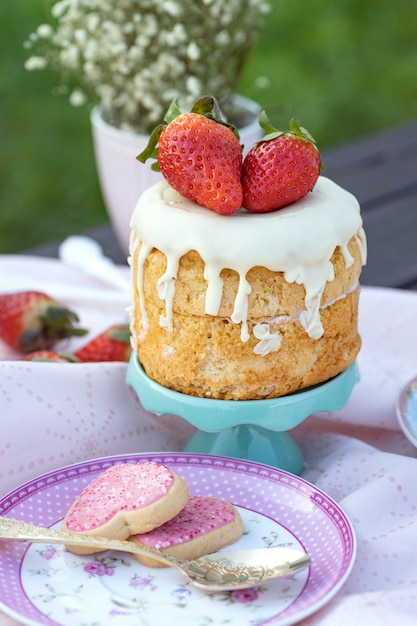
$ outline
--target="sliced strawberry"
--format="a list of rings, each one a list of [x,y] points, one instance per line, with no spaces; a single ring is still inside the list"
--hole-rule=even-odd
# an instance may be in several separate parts
[[[169,184],[183,196],[220,214],[231,214],[241,207],[242,201],[241,173],[242,163],[242,150],[236,129],[225,122],[217,103],[213,97],[205,97],[196,102],[190,113],[181,113],[173,102],[165,117],[164,124],[160,125],[153,131],[147,148],[136,158],[144,163],[149,157],[157,158],[158,167]]]
[[[0,295],[0,336],[2,340],[15,350],[24,353],[51,348],[60,340],[73,336],[81,336],[86,334],[87,330],[73,326],[79,320],[77,314],[43,292],[33,291],[21,291],[19,292]]]
[[[131,352],[130,331],[128,324],[117,324],[111,326],[95,337],[89,342],[74,353],[75,357],[84,362],[120,361],[125,362],[129,360]]]
[[[249,212],[270,212],[289,205],[306,196],[315,187],[321,168],[321,158],[314,139],[305,129],[300,126],[294,117],[290,122],[290,131],[278,131],[272,127],[264,111],[260,118],[260,124],[267,133],[249,152],[244,160],[242,170],[243,205]]]

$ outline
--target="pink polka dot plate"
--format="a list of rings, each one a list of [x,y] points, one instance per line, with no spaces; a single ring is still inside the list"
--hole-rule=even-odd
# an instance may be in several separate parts
[[[75,464],[46,474],[23,485],[0,499],[0,515],[58,529],[71,503],[84,488],[105,469],[117,463],[152,461],[165,464],[184,478],[192,495],[209,495],[224,498],[238,507],[244,522],[244,535],[234,546],[238,549],[257,547],[287,546],[306,550],[312,559],[310,567],[294,575],[254,589],[208,594],[188,586],[177,572],[169,568],[153,569],[141,565],[128,555],[111,551],[85,556],[71,555],[61,546],[0,541],[0,609],[23,624],[57,626],[155,626],[165,622],[168,610],[171,621],[196,626],[219,626],[226,623],[237,623],[241,626],[272,625],[287,626],[295,623],[323,607],[344,584],[353,566],[356,552],[356,543],[351,523],[337,504],[322,491],[297,476],[270,466],[228,457],[176,452],[172,453],[145,453],[113,456]]]

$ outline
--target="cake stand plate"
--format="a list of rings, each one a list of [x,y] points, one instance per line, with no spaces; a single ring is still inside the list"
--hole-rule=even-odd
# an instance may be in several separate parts
[[[335,411],[345,406],[355,384],[359,379],[359,371],[356,363],[334,378],[322,384],[279,398],[260,400],[222,400],[195,397],[177,392],[167,388],[154,381],[147,376],[136,355],[132,353],[127,372],[126,381],[135,391],[144,409],[160,415],[171,414],[181,417],[198,429],[185,447],[183,451],[227,456],[265,463],[296,474],[302,471],[304,464],[302,452],[286,431],[291,430],[309,416],[318,411]]]

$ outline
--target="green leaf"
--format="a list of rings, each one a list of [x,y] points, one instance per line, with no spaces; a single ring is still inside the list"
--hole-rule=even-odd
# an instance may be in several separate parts
[[[223,113],[219,104],[216,98],[212,96],[204,96],[195,102],[191,110],[192,113],[199,114],[228,128],[233,132],[238,139],[240,138],[237,128],[232,124],[228,122],[226,117]]]
[[[176,100],[173,100],[169,106],[167,111],[164,117],[164,121],[167,125],[168,124],[178,117],[178,116],[182,114],[181,110],[179,109],[177,105]]]
[[[225,121],[225,118],[216,99],[212,96],[204,96],[197,100],[194,104],[191,110],[192,114],[193,113],[199,114],[216,121]]]
[[[152,171],[160,171],[158,160],[158,144],[160,135],[163,129],[172,121],[181,114],[181,112],[177,105],[175,100],[173,100],[167,110],[164,117],[164,122],[156,126],[153,130],[150,136],[146,148],[135,158],[144,164],[149,159],[154,159],[155,161],[151,166]]]
[[[265,132],[265,134],[272,134],[276,132],[278,132],[282,135],[281,131],[276,131],[278,130],[274,127],[273,127],[265,111],[264,109],[260,114],[259,119],[259,124],[261,127]]]
[[[316,145],[316,142],[312,135],[305,128],[300,125],[299,120],[294,116],[290,121],[290,132],[295,136],[299,138],[310,142]]]
[[[149,158],[158,159],[158,151],[157,147],[160,134],[164,127],[164,124],[160,124],[154,128],[150,136],[148,143],[146,147],[136,158],[138,160],[144,164]]]
[[[300,125],[299,120],[295,117],[291,118],[289,125],[289,130],[279,131],[273,127],[265,111],[262,111],[259,117],[259,124],[266,134],[256,143],[272,140],[284,134],[291,135],[304,141],[312,143],[317,147],[317,144],[314,138],[305,128]],[[320,168],[323,169],[320,152],[319,151],[320,161]]]
[[[130,330],[126,329],[112,329],[112,330],[107,331],[106,336],[111,339],[118,342],[128,344],[130,343]]]

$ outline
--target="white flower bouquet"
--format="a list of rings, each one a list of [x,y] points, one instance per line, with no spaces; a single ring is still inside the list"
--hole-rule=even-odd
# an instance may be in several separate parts
[[[80,105],[87,101],[100,105],[104,119],[115,127],[147,134],[162,117],[171,101],[175,98],[183,111],[201,95],[210,94],[216,96],[225,111],[237,87],[243,66],[260,30],[264,18],[270,7],[268,0],[59,0],[51,2],[51,23],[41,24],[25,43],[31,53],[24,66],[29,70],[50,67],[60,72],[63,83],[61,90],[66,90],[73,105]]]

